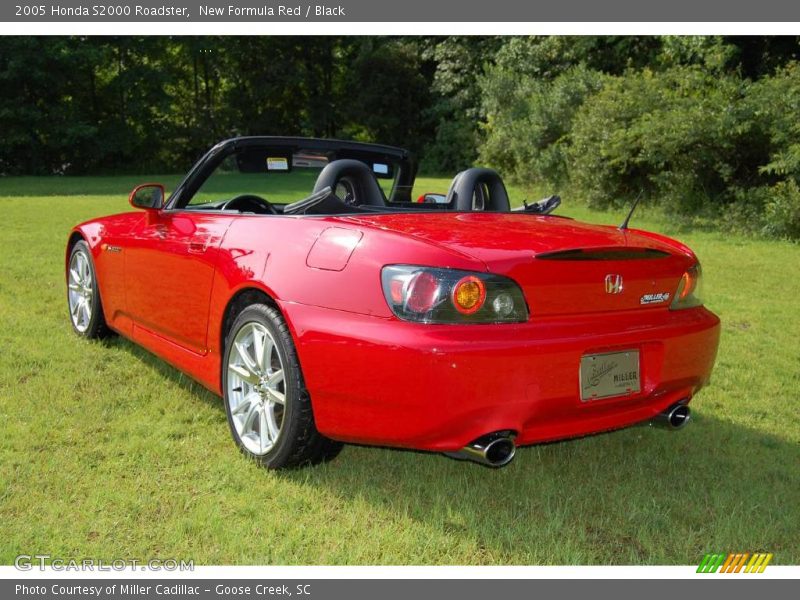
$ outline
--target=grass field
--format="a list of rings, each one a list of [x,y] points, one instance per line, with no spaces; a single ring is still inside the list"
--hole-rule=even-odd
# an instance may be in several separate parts
[[[800,559],[800,245],[747,239],[712,230],[683,230],[654,213],[640,212],[633,224],[678,237],[692,246],[704,262],[706,304],[723,319],[722,343],[712,385],[694,399],[695,423],[677,434],[640,427],[578,440],[521,449],[511,467],[493,471],[436,455],[349,446],[334,463],[280,474],[263,471],[241,457],[230,438],[221,401],[172,368],[120,337],[94,344],[73,336],[67,317],[63,273],[64,244],[69,227],[84,219],[127,209],[126,193],[142,177],[94,178],[0,178],[0,230],[4,244],[0,259],[0,564],[10,564],[17,554],[47,553],[64,558],[179,558],[214,564],[697,564],[705,552],[770,551],[776,564],[798,564]],[[619,223],[622,213],[591,212],[566,199],[562,212],[592,222]],[[417,191],[446,191],[447,180],[425,179]],[[148,177],[174,186],[178,177]]]

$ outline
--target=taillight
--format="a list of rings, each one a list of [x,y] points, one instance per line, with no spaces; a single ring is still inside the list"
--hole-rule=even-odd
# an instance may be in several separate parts
[[[523,322],[528,319],[528,311],[522,291],[516,283],[508,278],[491,274],[450,269],[403,265],[385,266],[382,272],[383,291],[387,302],[395,315],[404,320],[428,323],[490,323]]]
[[[679,309],[695,307],[702,305],[701,289],[702,277],[702,271],[699,263],[696,263],[684,272],[679,283],[672,303],[670,309]]]

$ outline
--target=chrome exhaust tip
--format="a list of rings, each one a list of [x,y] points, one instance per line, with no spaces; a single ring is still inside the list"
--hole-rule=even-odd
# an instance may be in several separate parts
[[[686,426],[691,421],[691,410],[686,404],[678,403],[671,406],[653,419],[652,424],[656,426],[673,430],[679,430]]]
[[[506,430],[485,435],[475,440],[457,452],[446,453],[446,455],[459,460],[469,460],[476,463],[495,468],[506,466],[514,459],[516,448],[512,434]]]

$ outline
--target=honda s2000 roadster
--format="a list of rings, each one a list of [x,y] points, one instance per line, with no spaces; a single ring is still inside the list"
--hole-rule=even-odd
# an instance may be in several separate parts
[[[146,348],[223,397],[232,437],[243,452],[271,469],[311,464],[333,458],[346,442],[434,451],[498,467],[513,460],[516,446],[563,439],[649,422],[678,430],[690,420],[689,401],[708,382],[718,346],[719,319],[700,302],[701,269],[693,251],[674,240],[626,227],[590,225],[550,213],[560,201],[556,196],[512,210],[503,180],[490,169],[468,169],[456,175],[446,194],[412,195],[416,167],[406,151],[387,146],[320,139],[253,137],[228,140],[215,146],[195,165],[168,198],[160,184],[139,185],[128,198],[135,211],[87,221],[70,232],[66,255],[67,297],[72,326],[78,334],[92,339],[115,331]]]

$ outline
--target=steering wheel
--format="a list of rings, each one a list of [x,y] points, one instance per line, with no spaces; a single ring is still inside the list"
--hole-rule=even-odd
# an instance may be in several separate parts
[[[239,212],[250,212],[258,214],[278,214],[276,210],[269,201],[256,195],[250,194],[243,194],[230,199],[221,206],[220,210],[235,210]]]
[[[502,180],[496,171],[484,168],[472,168],[461,172],[454,178],[447,196],[447,201],[455,210],[464,211],[487,211],[510,212],[510,203],[507,192]]]

